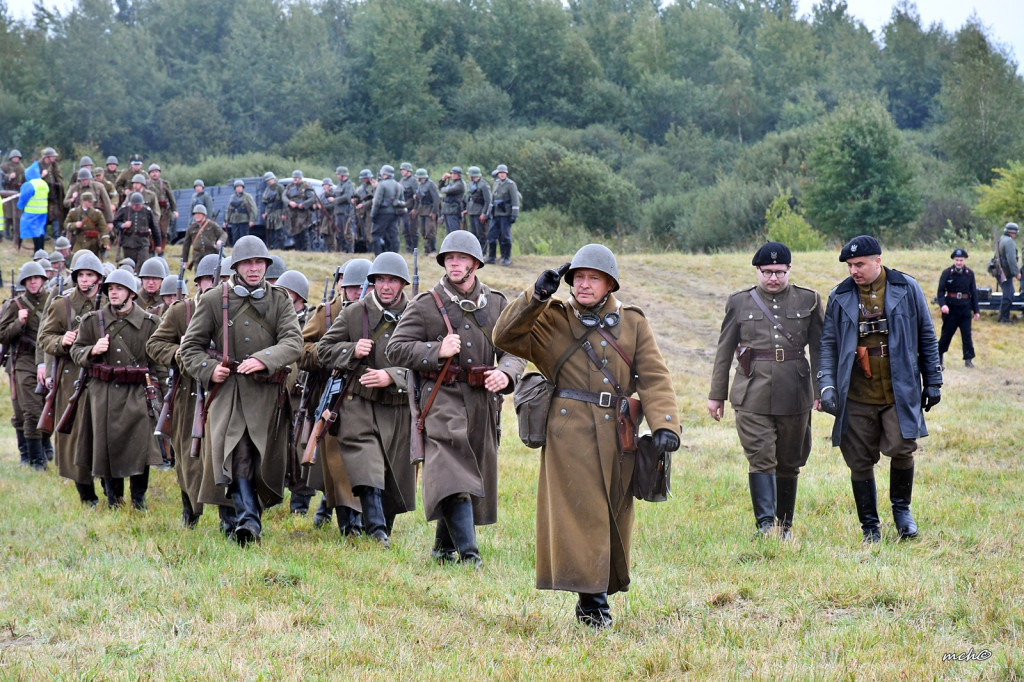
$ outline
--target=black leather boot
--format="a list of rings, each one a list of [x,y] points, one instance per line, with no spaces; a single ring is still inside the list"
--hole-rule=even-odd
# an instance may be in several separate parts
[[[91,483],[87,484],[75,483],[75,487],[80,497],[81,504],[94,507],[98,504],[98,498],[93,484]]]
[[[500,250],[502,259],[501,264],[503,266],[507,266],[511,265],[511,243],[504,243],[504,242],[500,244]]]
[[[20,458],[20,465],[25,466],[30,466],[32,462],[29,455],[27,441],[25,437],[23,429],[16,429],[16,434]]]
[[[326,496],[322,496],[320,504],[314,516],[314,526],[317,528],[321,528],[331,522],[333,514],[333,509],[327,505]]]
[[[107,497],[108,505],[111,509],[118,509],[123,505],[124,485],[124,478],[106,478],[104,485]]]
[[[792,539],[791,529],[794,515],[798,477],[788,478],[776,477],[776,517],[782,540],[788,540]]]
[[[353,491],[358,493],[361,502],[364,530],[367,535],[377,541],[386,548],[390,548],[390,542],[387,530],[387,522],[383,510],[381,490],[367,486],[361,486]]]
[[[131,476],[129,482],[130,496],[133,508],[139,511],[143,511],[147,510],[145,498],[149,482],[149,467],[145,466],[143,473]]]
[[[196,514],[193,509],[191,501],[186,492],[182,489],[181,493],[182,507],[182,527],[186,529],[194,529],[199,521],[200,515]]]
[[[852,481],[852,486],[859,519],[862,527],[863,539],[864,543],[876,543],[881,541],[878,512],[875,480],[873,478],[863,481]]]
[[[912,497],[914,470],[913,466],[908,469],[890,469],[890,500],[892,507],[893,519],[900,539],[907,539],[917,537],[918,529],[910,509]]]
[[[218,505],[219,519],[219,528],[226,538],[231,539],[233,535],[237,523],[235,510],[233,506],[223,505]]]
[[[442,502],[442,514],[452,541],[458,555],[457,562],[471,564],[476,568],[481,568],[482,562],[476,540],[472,502],[468,499],[464,499],[457,496],[451,496]]]
[[[455,562],[458,558],[458,553],[450,535],[446,521],[443,518],[437,522],[435,534],[435,539],[432,551],[432,558],[442,564]]]
[[[757,529],[757,536],[764,537],[770,535],[774,528],[776,515],[776,482],[774,473],[748,473],[749,484],[753,508]]]
[[[312,495],[305,495],[293,492],[292,491],[290,498],[290,511],[292,514],[304,516],[308,513]]]
[[[335,508],[339,530],[343,537],[360,535],[363,532],[361,515],[353,509],[342,505]]]
[[[236,516],[235,539],[240,546],[245,546],[253,542],[260,543],[261,523],[259,503],[252,480],[239,478],[232,482],[228,489],[235,508]]]
[[[492,241],[488,245],[488,256],[485,262],[487,264],[493,264],[495,263],[497,248],[497,243]]]
[[[38,471],[45,471],[47,467],[47,461],[43,449],[41,439],[26,439],[26,446],[31,467]]]
[[[54,449],[52,443],[51,436],[45,433],[42,437],[42,441],[44,453],[47,461],[52,462],[54,459]]]
[[[613,625],[606,593],[579,593],[579,598],[575,609],[577,621],[594,629],[603,629]]]

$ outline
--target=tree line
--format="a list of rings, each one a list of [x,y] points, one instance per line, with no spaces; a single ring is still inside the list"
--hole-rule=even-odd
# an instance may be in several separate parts
[[[837,0],[822,0],[804,17],[789,0],[709,0],[664,4],[656,0],[295,0],[78,0],[65,16],[37,5],[30,21],[15,21],[0,0],[0,149],[56,146],[69,164],[81,153],[141,155],[159,161],[176,187],[188,185],[199,167],[225,168],[225,177],[205,177],[219,183],[243,172],[231,168],[230,159],[274,158],[279,172],[291,165],[372,167],[404,160],[439,172],[454,164],[508,164],[530,210],[539,209],[600,236],[626,236],[642,246],[708,250],[750,243],[771,229],[782,195],[814,239],[835,240],[869,230],[906,243],[984,236],[990,225],[975,210],[976,190],[1024,155],[1024,87],[1012,56],[973,18],[956,30],[924,25],[913,2],[900,0],[877,38]]]

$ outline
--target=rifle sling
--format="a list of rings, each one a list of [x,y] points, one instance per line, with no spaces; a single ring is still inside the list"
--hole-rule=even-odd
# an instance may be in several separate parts
[[[773,325],[792,345],[797,346],[799,345],[796,340],[782,325],[775,315],[769,309],[757,293],[756,288],[752,288],[749,293],[757,305]]]
[[[421,411],[417,425],[418,430],[422,432],[425,424],[425,420],[436,397],[453,360],[455,356],[450,356],[446,360],[439,373],[427,402]],[[453,334],[454,330],[452,326],[447,312],[439,296],[435,290],[431,289],[431,294],[447,328],[449,334]]]

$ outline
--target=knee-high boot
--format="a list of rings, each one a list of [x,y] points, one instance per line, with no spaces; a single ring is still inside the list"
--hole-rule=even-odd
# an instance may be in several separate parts
[[[95,491],[94,484],[91,482],[87,484],[76,483],[75,486],[80,498],[81,503],[93,507],[98,504],[98,497]]]
[[[186,529],[194,529],[198,523],[200,517],[193,509],[191,501],[186,492],[182,489],[181,493],[182,507],[182,526]]]
[[[765,536],[771,533],[774,528],[776,513],[776,478],[774,473],[750,472],[748,476],[753,509],[758,535]]]
[[[852,486],[859,519],[862,529],[863,541],[867,543],[875,543],[880,542],[881,538],[877,508],[877,501],[875,480],[873,478],[862,481],[852,481]]]
[[[442,511],[444,520],[447,524],[449,534],[458,553],[458,562],[463,563],[469,563],[477,567],[483,566],[476,540],[472,502],[468,499],[464,499],[457,496],[451,496],[442,503]]]
[[[376,540],[385,547],[390,547],[390,542],[387,530],[387,521],[383,511],[382,498],[382,490],[362,485],[358,490],[363,512],[363,521],[366,534]]]
[[[16,429],[16,434],[20,458],[20,464],[23,466],[31,466],[32,461],[29,455],[27,440],[22,429]]]
[[[782,539],[787,540],[792,538],[791,529],[793,523],[798,477],[789,478],[776,476],[776,514],[777,524],[780,529]]]
[[[130,496],[133,508],[140,511],[144,511],[147,509],[145,501],[145,496],[148,489],[149,479],[149,466],[145,466],[143,473],[131,476],[129,482]]]
[[[900,538],[912,538],[917,537],[918,529],[910,509],[912,497],[914,470],[913,466],[908,469],[890,469],[890,500],[892,507],[894,524]]]
[[[261,534],[261,512],[257,495],[252,481],[244,478],[238,478],[233,481],[229,487],[229,492],[235,507],[236,517],[235,538],[239,545],[245,546],[252,542],[259,543]]]

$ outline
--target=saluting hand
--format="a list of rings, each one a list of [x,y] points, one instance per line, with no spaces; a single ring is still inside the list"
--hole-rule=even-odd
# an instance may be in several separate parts
[[[556,270],[550,269],[545,271],[540,275],[535,284],[534,297],[539,301],[547,301],[557,290],[563,277],[570,267],[571,263],[565,263]]]
[[[372,350],[373,344],[373,340],[368,338],[362,338],[357,341],[353,351],[356,358],[363,358],[368,356]]]
[[[498,393],[507,387],[509,383],[509,376],[499,369],[492,369],[484,373],[485,379],[484,385],[487,390],[493,393]]]
[[[461,346],[461,337],[457,334],[448,334],[442,341],[438,354],[440,359],[445,359],[454,356],[460,352]]]

